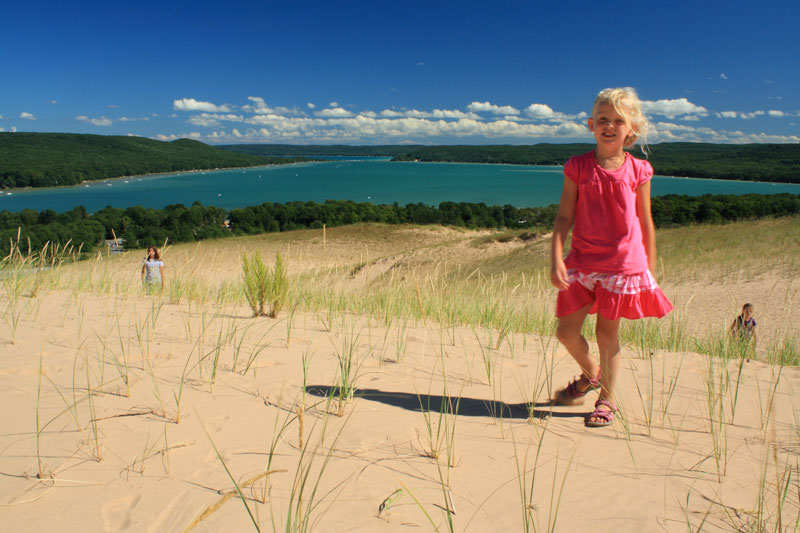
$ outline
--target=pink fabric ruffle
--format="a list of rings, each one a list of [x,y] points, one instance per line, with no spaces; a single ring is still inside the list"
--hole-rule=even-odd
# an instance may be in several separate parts
[[[567,289],[559,291],[556,308],[556,317],[567,316],[592,303],[589,314],[598,313],[607,319],[614,320],[619,318],[634,319],[649,317],[661,318],[673,310],[673,305],[660,289],[649,271],[639,274],[630,275],[591,273],[569,270],[570,285]]]

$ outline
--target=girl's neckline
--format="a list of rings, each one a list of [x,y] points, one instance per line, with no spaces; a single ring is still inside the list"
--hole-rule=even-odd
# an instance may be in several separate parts
[[[600,162],[597,155],[597,151],[593,149],[593,159],[596,166],[606,172],[616,172],[623,168],[628,161],[629,153],[627,152],[623,152],[623,159],[621,163],[617,166],[613,168],[605,168]],[[615,156],[613,157],[607,160],[613,160]]]

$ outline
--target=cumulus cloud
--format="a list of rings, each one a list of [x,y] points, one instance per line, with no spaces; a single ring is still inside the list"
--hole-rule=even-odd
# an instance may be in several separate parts
[[[243,122],[244,120],[243,116],[234,114],[224,114],[203,113],[191,117],[186,121],[193,125],[207,127],[213,127],[219,125],[222,121],[233,122]]]
[[[95,126],[102,127],[112,126],[112,120],[104,116],[99,117],[95,118],[91,118],[84,115],[76,116],[76,120],[82,122],[91,124]]]
[[[525,115],[531,119],[536,120],[544,120],[552,122],[566,122],[585,119],[588,115],[584,112],[581,112],[575,115],[572,115],[554,111],[551,107],[545,104],[538,103],[534,103],[525,108]]]
[[[517,115],[521,112],[512,106],[500,106],[492,104],[488,102],[472,102],[467,106],[468,110],[476,113],[481,112],[488,112],[499,115]]]
[[[184,98],[180,99],[174,100],[173,105],[174,109],[180,111],[193,111],[216,112],[222,112],[226,113],[232,111],[229,105],[218,105],[208,102],[195,100],[194,98]]]
[[[126,122],[145,121],[149,121],[149,117],[126,117],[124,116],[117,119],[121,122]]]
[[[775,117],[785,117],[786,113],[782,111],[778,110],[770,110],[766,113],[770,116]]]
[[[677,99],[665,99],[654,101],[642,101],[642,109],[646,114],[661,115],[671,119],[678,117],[686,119],[690,117],[703,116],[708,116],[708,110],[704,107],[692,103],[685,98]]]
[[[19,116],[19,118],[29,120],[36,120],[37,118],[36,116],[30,113],[26,112],[21,112]]]
[[[354,114],[340,107],[330,107],[314,113],[316,116],[325,117],[350,117]]]
[[[258,114],[264,114],[271,113],[274,111],[267,106],[263,98],[251,96],[247,98],[255,105],[248,105],[242,106],[242,110],[246,112]]]
[[[316,108],[316,105],[310,102],[306,104],[308,108],[313,110],[314,109]]]
[[[157,134],[155,138],[158,140],[167,141],[171,141],[183,138],[189,138],[197,140],[201,139],[202,135],[198,132],[190,132],[192,133],[174,134],[168,134],[170,135],[162,134]]]
[[[720,79],[727,80],[728,78],[728,76],[726,74],[722,73],[720,75]]]
[[[555,114],[554,110],[547,105],[535,103],[528,106],[525,110],[526,114],[532,118],[537,119],[543,119],[545,120],[553,118]]]
[[[719,118],[736,118],[748,120],[765,114],[765,112],[761,110],[757,110],[759,111],[747,112],[727,111],[717,112],[716,115]]]
[[[793,135],[777,135],[762,133],[746,133],[739,130],[717,130],[707,127],[697,127],[688,125],[665,122],[654,123],[654,137],[659,141],[680,141],[726,143],[742,144],[747,143],[795,143],[800,142],[800,137]]]

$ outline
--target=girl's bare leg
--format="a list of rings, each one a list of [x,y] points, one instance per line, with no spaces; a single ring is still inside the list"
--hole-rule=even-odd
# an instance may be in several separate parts
[[[599,398],[614,403],[614,388],[621,364],[621,360],[618,336],[619,323],[619,319],[613,320],[605,318],[598,313],[596,327],[596,336],[600,357],[600,365],[602,376]],[[596,421],[601,420],[593,417],[589,420]],[[600,410],[605,410],[605,406],[600,406]]]
[[[592,304],[588,305],[571,314],[558,319],[557,334],[558,339],[576,361],[581,369],[583,375],[590,379],[596,378],[599,368],[598,364],[590,354],[588,343],[581,333],[582,326]]]

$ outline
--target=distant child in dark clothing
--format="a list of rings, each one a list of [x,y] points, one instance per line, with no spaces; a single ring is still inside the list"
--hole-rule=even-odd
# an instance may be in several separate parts
[[[742,309],[742,313],[734,320],[729,329],[730,334],[735,338],[744,342],[750,343],[752,341],[754,348],[756,341],[756,322],[753,316],[753,305],[747,302]]]

